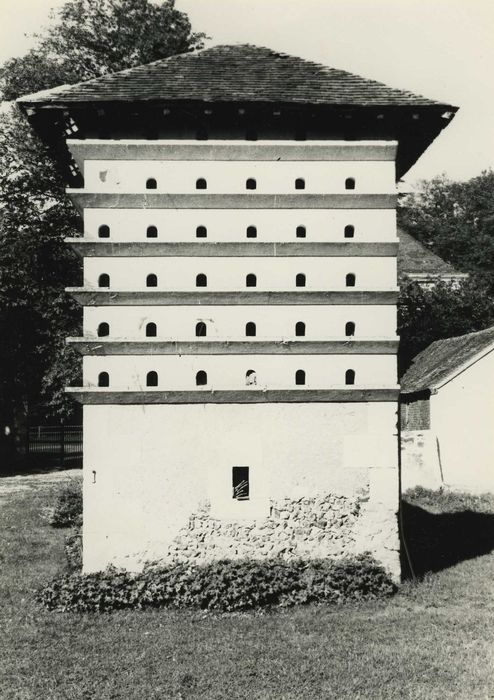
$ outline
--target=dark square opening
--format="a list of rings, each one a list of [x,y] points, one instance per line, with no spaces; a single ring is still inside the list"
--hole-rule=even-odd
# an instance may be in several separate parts
[[[233,499],[240,500],[249,500],[249,466],[234,466],[232,469],[232,493]]]

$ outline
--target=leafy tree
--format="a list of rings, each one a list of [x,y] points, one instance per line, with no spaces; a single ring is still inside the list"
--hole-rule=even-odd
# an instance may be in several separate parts
[[[434,341],[443,338],[455,336],[483,329],[494,324],[494,298],[488,294],[485,285],[475,280],[466,280],[456,287],[443,283],[429,289],[424,289],[414,282],[410,282],[401,287],[398,305],[398,332],[400,336],[399,361],[399,370],[400,376],[404,373],[416,355]]]
[[[76,234],[79,223],[77,213],[64,195],[64,185],[45,149],[24,120],[13,111],[1,114],[0,125],[0,399],[1,425],[17,426],[17,439],[21,439],[19,431],[30,411],[40,403],[40,396],[45,392],[48,405],[53,401],[48,381],[50,375],[73,375],[81,364],[59,352],[63,337],[79,329],[80,309],[63,291],[65,285],[77,282],[79,263],[75,256],[63,242],[63,237]],[[60,400],[54,412],[67,417],[73,409],[65,400]]]
[[[494,294],[494,171],[488,170],[466,182],[454,182],[443,175],[428,181],[422,181],[417,191],[401,198],[398,213],[400,222],[407,231],[424,243],[440,256],[462,271],[473,273],[476,277],[485,281],[491,294]]]
[[[193,33],[187,15],[175,9],[175,0],[166,0],[158,5],[146,0],[68,0],[57,13],[52,13],[52,23],[47,29],[44,36],[38,36],[39,44],[23,57],[8,60],[0,70],[0,89],[4,100],[12,100],[22,95],[68,83],[79,82],[202,47],[205,34]]]
[[[66,384],[79,383],[80,358],[72,349],[65,346],[65,336],[81,333],[81,309],[64,291],[64,287],[80,284],[80,262],[63,240],[67,236],[77,235],[81,225],[80,218],[65,195],[65,187],[48,153],[15,107],[0,113],[0,454],[5,447],[5,426],[10,426],[14,440],[21,446],[28,415],[39,418],[68,419],[75,408],[65,397],[63,389]],[[54,19],[54,23],[39,40],[38,46],[23,57],[10,60],[0,70],[0,83],[4,99],[11,100],[20,95],[66,83],[72,83],[201,47],[203,35],[192,33],[188,17],[174,8],[174,0],[166,0],[159,5],[143,0],[67,0]]]

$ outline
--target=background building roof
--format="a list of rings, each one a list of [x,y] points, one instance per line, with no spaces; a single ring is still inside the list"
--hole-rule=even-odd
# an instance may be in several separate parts
[[[270,102],[360,106],[416,106],[439,105],[440,103],[409,92],[389,87],[379,82],[266,48],[247,45],[222,45],[178,55],[73,85],[64,86],[22,97],[18,101],[22,104],[39,102],[50,104],[95,101],[124,101],[185,100],[216,102]]]
[[[402,228],[398,227],[399,244],[398,259],[398,268],[401,273],[413,275],[415,273],[422,274],[427,273],[433,276],[439,276],[443,275],[450,276],[455,274],[462,275],[450,264],[437,255]]]
[[[487,329],[459,336],[435,341],[420,353],[416,357],[410,367],[401,379],[401,393],[411,393],[438,388],[449,378],[455,376],[455,372],[460,370],[471,359],[492,345],[494,350],[494,326]]]

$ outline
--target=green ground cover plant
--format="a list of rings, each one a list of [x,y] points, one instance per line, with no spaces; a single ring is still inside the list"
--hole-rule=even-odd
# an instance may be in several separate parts
[[[334,698],[340,700],[486,700],[494,688],[494,600],[493,596],[494,560],[492,549],[479,554],[471,550],[461,560],[430,574],[422,565],[427,539],[421,537],[413,555],[419,578],[405,582],[397,593],[390,598],[336,605],[313,604],[260,611],[228,613],[152,608],[143,610],[121,609],[108,614],[52,613],[35,601],[35,591],[65,567],[64,543],[66,531],[49,526],[44,511],[53,504],[58,487],[36,476],[0,478],[0,657],[0,697],[4,700],[121,700],[164,700],[168,698],[202,700],[258,699],[267,700],[316,700]],[[493,531],[494,510],[484,510],[471,524],[467,539],[473,544],[480,538],[480,528]],[[426,518],[465,518],[465,512],[443,511],[437,515],[424,504],[415,506]],[[413,537],[409,522],[405,521],[411,545]]]
[[[220,561],[204,565],[181,564],[146,567],[142,573],[135,574],[111,568],[101,573],[83,575],[79,573],[58,576],[40,591],[38,598],[48,609],[62,611],[93,612],[130,608],[166,607],[173,608],[195,608],[227,612],[277,606],[286,607],[294,605],[319,602],[332,603],[372,599],[392,594],[396,589],[386,572],[368,554],[343,560],[289,561],[278,559],[264,561]]]
[[[69,527],[80,527],[82,524],[82,511],[83,507],[82,494],[82,489],[80,481],[74,479],[69,482],[62,488],[57,496],[55,504],[50,520],[50,524],[54,527],[66,528]]]

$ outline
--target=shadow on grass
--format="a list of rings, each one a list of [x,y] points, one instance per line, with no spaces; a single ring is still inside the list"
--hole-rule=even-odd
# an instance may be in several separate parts
[[[34,474],[44,474],[71,469],[82,469],[82,456],[67,456],[63,462],[58,458],[32,458],[26,457],[22,459],[0,461],[0,478],[5,477],[20,476]]]
[[[452,566],[462,561],[489,553],[494,549],[494,513],[482,513],[467,511],[444,513],[432,513],[418,506],[402,501],[402,538],[406,545],[415,575],[420,576],[428,572],[436,572]],[[402,545],[402,572],[405,579],[411,578],[410,566]]]

